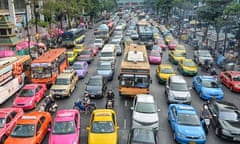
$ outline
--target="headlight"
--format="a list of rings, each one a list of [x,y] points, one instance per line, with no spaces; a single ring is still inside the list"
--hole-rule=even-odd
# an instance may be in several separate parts
[[[169,95],[169,97],[174,97],[174,93],[170,92]]]
[[[184,137],[184,135],[180,132],[175,133],[180,137]]]
[[[201,139],[205,139],[205,135],[201,135],[200,138]]]
[[[228,130],[224,129],[222,129],[222,133],[225,135],[230,135],[230,132]]]

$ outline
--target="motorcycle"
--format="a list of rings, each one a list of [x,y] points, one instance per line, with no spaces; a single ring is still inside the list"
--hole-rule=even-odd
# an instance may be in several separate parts
[[[85,105],[83,101],[79,101],[79,100],[75,102],[74,103],[73,109],[76,109],[80,111],[84,111],[84,113],[87,109],[87,113],[92,113],[96,108],[96,103],[91,102],[88,106]]]
[[[204,64],[201,66],[201,70],[204,72],[210,72],[211,68],[211,64],[205,65]]]
[[[51,114],[56,112],[58,107],[58,105],[56,103],[55,101],[53,104],[52,103],[48,109],[46,104],[45,104],[41,106],[39,111],[43,111],[51,113]],[[41,108],[42,107],[44,108]]]
[[[113,100],[109,99],[106,101],[106,105],[105,108],[108,109],[113,109]]]
[[[202,119],[203,128],[204,128],[206,134],[208,134],[208,133],[210,126],[210,122],[211,122],[210,118],[206,117]]]

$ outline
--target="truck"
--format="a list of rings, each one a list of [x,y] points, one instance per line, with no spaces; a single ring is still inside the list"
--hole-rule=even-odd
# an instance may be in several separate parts
[[[104,24],[102,24],[94,31],[95,37],[99,39],[99,38],[102,39],[103,39],[104,43],[107,43],[110,37],[113,32],[114,28],[114,22],[111,20],[107,20],[102,23]]]

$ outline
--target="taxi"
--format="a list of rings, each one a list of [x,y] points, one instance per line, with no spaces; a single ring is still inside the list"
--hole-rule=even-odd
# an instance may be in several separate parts
[[[21,118],[21,117],[24,113],[22,109],[23,108],[14,108],[8,107],[10,108],[1,108],[0,111],[0,128],[1,126],[0,133],[0,143],[3,144],[8,136],[9,136],[10,133],[14,127],[18,119]]]
[[[175,48],[175,52],[176,51],[182,52],[185,56],[186,54],[186,49],[184,45],[178,44],[177,45]]]
[[[87,45],[83,43],[84,44],[76,44],[74,48],[73,47],[73,52],[77,54],[78,55],[85,49],[87,48]]]
[[[46,112],[42,112],[34,111],[25,114],[19,119],[17,120],[16,124],[11,132],[9,136],[6,140],[4,144],[15,144],[13,143],[20,144],[38,144],[42,143],[44,139],[48,132],[48,129],[51,123],[51,117],[50,113]]]
[[[67,55],[69,64],[71,65],[76,61],[77,57],[77,53],[73,51],[67,51]]]
[[[48,144],[79,144],[80,140],[80,114],[78,110],[70,109],[63,109],[65,110],[61,110],[57,111],[56,116],[53,122],[52,128],[48,130],[50,131],[50,134]]]
[[[185,59],[185,55],[182,53],[178,51],[170,51],[168,57],[169,62],[170,62],[176,65],[180,62],[178,61]]]
[[[176,75],[176,71],[173,69],[172,65],[168,64],[161,64],[157,66],[156,71],[156,75],[159,83],[165,84],[168,78],[173,75]]]
[[[184,60],[180,60],[178,64],[178,68],[179,72],[183,74],[184,75],[193,76],[197,75],[198,71],[198,67],[192,59],[182,59]]]
[[[110,109],[97,109],[96,111],[95,109],[91,115],[89,127],[87,127],[88,133],[88,144],[117,144],[118,142],[118,131],[119,127],[118,126],[116,113],[114,110]]]

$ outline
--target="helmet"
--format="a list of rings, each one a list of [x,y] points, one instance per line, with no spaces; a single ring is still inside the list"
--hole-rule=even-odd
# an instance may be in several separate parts
[[[205,109],[203,110],[208,110],[208,106],[206,105],[205,104],[203,108]]]

